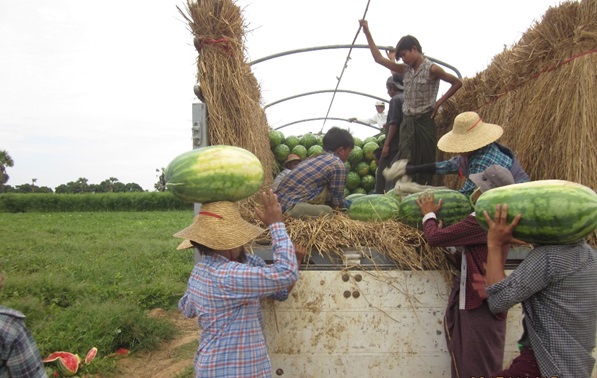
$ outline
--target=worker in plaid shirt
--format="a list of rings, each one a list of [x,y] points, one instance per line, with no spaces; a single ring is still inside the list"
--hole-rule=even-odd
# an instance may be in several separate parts
[[[192,318],[197,317],[200,331],[199,347],[195,357],[195,377],[271,377],[271,363],[267,352],[263,328],[260,299],[270,296],[278,300],[286,300],[289,291],[297,280],[299,264],[304,255],[303,250],[296,251],[288,236],[282,219],[281,207],[274,193],[270,191],[269,195],[263,194],[263,209],[255,208],[256,213],[260,220],[269,227],[272,239],[273,264],[267,266],[261,257],[245,253],[244,246],[265,231],[241,218],[237,203],[224,201],[203,204],[201,210],[191,226],[174,235],[187,240],[201,252],[203,257],[192,271],[186,292],[179,302],[179,308],[185,317]]]
[[[47,376],[43,364],[41,355],[35,342],[30,332],[27,328],[24,322],[25,316],[20,312],[4,306],[0,306],[0,378],[8,377],[13,378],[17,377],[26,378],[46,378]],[[4,277],[0,275],[0,289],[2,288]]]

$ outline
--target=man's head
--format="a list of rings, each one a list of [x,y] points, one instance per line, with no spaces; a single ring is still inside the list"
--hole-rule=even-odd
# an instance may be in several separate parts
[[[504,186],[511,185],[515,183],[513,176],[509,170],[502,166],[498,165],[491,165],[484,170],[483,172],[469,175],[469,179],[478,187],[478,194],[473,193],[472,198],[475,203],[477,198],[483,193],[492,189]]]
[[[324,150],[335,153],[342,161],[346,161],[348,158],[348,156],[354,147],[354,139],[352,135],[346,130],[338,127],[331,127],[327,132],[323,138],[323,146]]]
[[[404,91],[403,80],[403,76],[399,74],[395,74],[387,78],[386,84],[387,92],[390,97],[393,97],[398,92]]]
[[[463,154],[475,151],[496,141],[500,138],[503,132],[503,128],[498,125],[483,122],[478,114],[474,112],[464,112],[455,117],[452,130],[441,137],[437,144],[438,149],[445,152]]]
[[[385,109],[385,103],[382,101],[380,101],[375,103],[375,107],[378,113],[383,113]]]
[[[414,36],[410,35],[406,35],[400,39],[396,46],[396,60],[402,59],[404,63],[410,66],[419,55],[423,54],[422,48],[418,40]]]
[[[294,154],[290,154],[283,164],[284,168],[292,170],[293,169],[301,162],[301,158],[298,155]]]

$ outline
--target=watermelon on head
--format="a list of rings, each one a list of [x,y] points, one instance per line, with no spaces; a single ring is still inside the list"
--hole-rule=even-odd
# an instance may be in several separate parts
[[[205,203],[217,201],[238,201],[250,197],[260,188],[264,180],[264,172],[260,161],[253,153],[242,148],[233,146],[218,145],[195,149],[182,154],[173,159],[168,166],[165,173],[166,187],[178,198],[186,202],[197,203]]]
[[[317,144],[318,137],[312,133],[308,133],[303,135],[300,139],[300,144],[304,146],[307,150],[312,146],[316,144]]]
[[[363,158],[363,150],[359,147],[355,145],[355,146],[352,150],[349,155],[348,160],[353,166],[360,162]]]
[[[283,144],[279,144],[274,147],[273,152],[275,157],[278,162],[282,163],[287,159],[291,152],[290,148],[287,145]]]
[[[411,194],[403,197],[400,206],[400,221],[413,227],[420,227],[423,216],[419,207],[416,202],[420,195],[426,192],[433,193],[435,202],[442,200],[442,204],[441,208],[437,214],[437,218],[443,222],[443,227],[448,226],[466,218],[473,210],[469,198],[465,195],[456,190],[446,189],[431,189],[424,192]]]
[[[284,141],[284,137],[283,133],[277,130],[270,130],[269,135],[270,147],[273,148],[278,145],[283,143]]]
[[[392,198],[381,194],[370,194],[368,195],[362,196],[353,200],[350,207],[348,209],[348,215],[351,219],[363,221],[382,221],[396,219],[399,214],[400,207],[398,202]]]
[[[291,150],[291,153],[298,155],[301,159],[302,160],[304,160],[308,155],[308,151],[306,147],[300,144],[296,146]]]
[[[364,159],[368,161],[370,161],[374,160],[374,153],[377,148],[379,148],[377,142],[370,141],[370,142],[364,144],[363,148]]]
[[[590,188],[577,183],[563,180],[538,180],[495,188],[484,192],[477,200],[475,207],[476,219],[483,228],[489,228],[483,214],[486,210],[491,219],[494,219],[496,205],[508,204],[508,212],[507,221],[511,222],[517,214],[521,214],[521,218],[513,233],[514,237],[529,243],[544,244],[569,244],[583,239],[590,235],[597,227],[597,194]]]
[[[293,135],[289,136],[287,136],[284,141],[284,145],[285,143],[291,150],[296,146],[300,144],[300,141],[298,137]]]

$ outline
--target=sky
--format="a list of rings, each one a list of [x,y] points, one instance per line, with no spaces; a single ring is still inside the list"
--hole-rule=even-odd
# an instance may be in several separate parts
[[[52,188],[85,177],[91,185],[113,177],[124,183],[136,183],[153,192],[160,170],[178,155],[192,149],[192,104],[198,101],[193,92],[197,71],[193,38],[177,6],[184,10],[187,2],[176,0],[147,1],[143,0],[1,0],[0,5],[0,150],[6,150],[14,161],[14,167],[7,169],[10,186],[33,183]],[[558,5],[561,1],[547,0],[518,1],[440,0],[421,0],[414,2],[379,0],[368,0],[237,0],[246,24],[246,60],[250,62],[278,53],[317,46],[367,44],[357,22],[365,15],[376,44],[393,47],[402,35],[411,34],[418,38],[426,55],[455,67],[463,78],[473,77],[488,66],[494,56],[517,42],[529,27],[538,22],[549,7]],[[262,100],[270,126],[288,135],[325,131],[334,125],[349,129],[354,135],[362,138],[375,134],[376,129],[340,121],[324,120],[285,125],[289,123],[317,117],[368,118],[375,114],[374,98],[344,93],[310,95],[268,106],[272,102],[302,93],[339,88],[388,99],[385,86],[389,71],[374,62],[367,48],[329,50],[288,55],[250,66],[261,87]],[[440,96],[447,88],[441,85]],[[454,70],[443,68],[456,76]]]

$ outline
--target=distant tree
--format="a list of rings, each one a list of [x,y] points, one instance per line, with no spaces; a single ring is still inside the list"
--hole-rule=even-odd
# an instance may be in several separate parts
[[[125,185],[127,193],[128,192],[144,192],[144,189],[139,185],[135,183],[128,183]]]
[[[159,192],[163,192],[167,190],[166,186],[165,175],[165,168],[161,167],[161,171],[158,169],[156,169],[156,172],[160,173],[159,175],[155,175],[158,177],[158,181],[154,184],[154,188]]]
[[[55,193],[66,194],[71,194],[86,193],[91,192],[91,188],[88,183],[88,179],[84,178],[79,178],[76,182],[68,182],[67,184],[63,184],[55,188]]]
[[[35,192],[35,183],[37,182],[37,178],[32,178],[32,191]]]
[[[17,185],[16,188],[16,192],[19,193],[32,193],[34,192],[34,188],[33,185],[26,183],[28,184]]]
[[[6,172],[6,167],[12,167],[14,166],[14,162],[10,155],[9,155],[7,151],[3,150],[0,150],[0,187],[2,187],[8,181],[9,177],[9,176]]]
[[[0,193],[13,193],[17,190],[10,185],[0,185]]]

